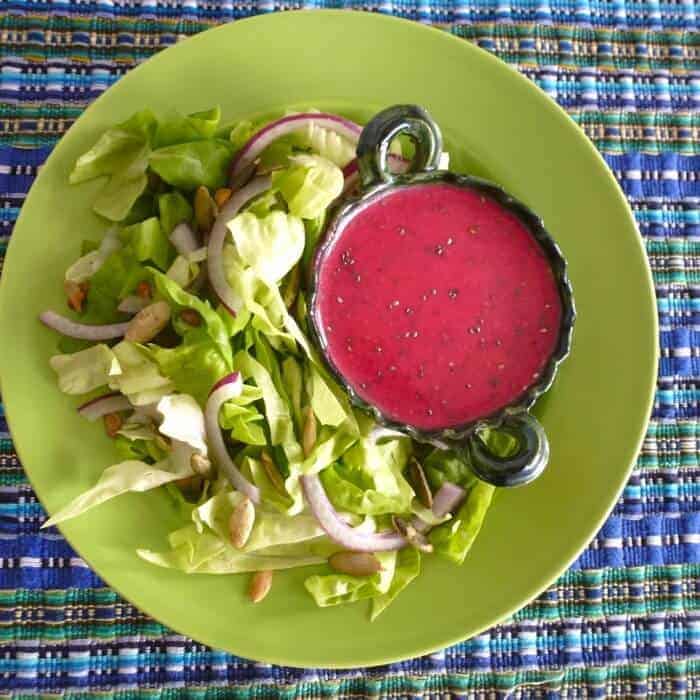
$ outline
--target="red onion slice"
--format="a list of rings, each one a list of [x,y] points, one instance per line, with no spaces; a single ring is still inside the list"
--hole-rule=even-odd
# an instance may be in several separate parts
[[[346,138],[353,143],[357,143],[362,130],[361,126],[340,116],[328,113],[304,113],[286,116],[269,124],[253,136],[240,150],[233,161],[231,169],[231,181],[256,159],[266,147],[279,138],[304,128],[310,123],[322,128],[331,130]]]
[[[210,283],[216,295],[227,310],[234,316],[240,308],[242,302],[227,282],[223,264],[223,248],[228,231],[227,224],[249,200],[270,188],[272,179],[268,176],[256,178],[241,189],[234,193],[220,212],[215,221],[210,234],[207,253],[207,268]]]
[[[345,523],[336,511],[328,498],[318,475],[303,475],[300,480],[306,498],[313,514],[320,526],[329,537],[342,546],[350,550],[375,552],[382,551],[390,551],[400,549],[407,544],[406,537],[396,532],[392,532],[368,534],[359,532]]]
[[[177,251],[181,255],[186,255],[193,252],[199,248],[200,244],[194,231],[188,223],[182,222],[175,226],[169,237],[169,239]]]
[[[438,490],[434,496],[432,510],[434,517],[441,518],[451,512],[462,502],[466,495],[466,491],[462,488],[446,480]],[[411,520],[411,524],[419,533],[426,533],[432,527],[418,516],[414,516]]]
[[[434,495],[432,509],[433,513],[437,518],[441,518],[454,510],[462,501],[466,495],[466,491],[459,486],[449,481],[445,481]]]
[[[40,314],[38,319],[48,327],[68,337],[87,340],[96,341],[108,340],[123,337],[128,327],[129,323],[122,323],[102,325],[91,325],[75,322],[60,315],[52,311],[45,311]]]
[[[234,488],[247,496],[255,503],[260,503],[260,490],[245,478],[234,464],[226,448],[219,424],[219,412],[222,405],[230,399],[240,396],[242,389],[242,380],[238,371],[226,376],[214,386],[208,398],[205,409],[205,424],[208,446],[216,464],[224,471]]]
[[[108,414],[133,409],[132,405],[127,397],[117,392],[113,392],[96,398],[83,404],[77,409],[79,413],[89,421],[96,421],[101,417]]]

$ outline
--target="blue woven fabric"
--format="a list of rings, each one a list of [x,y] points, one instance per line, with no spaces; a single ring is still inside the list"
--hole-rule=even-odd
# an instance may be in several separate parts
[[[37,531],[45,516],[23,474],[0,409],[0,692],[35,698],[41,693],[72,693],[71,697],[137,697],[401,696],[514,697],[700,697],[700,353],[700,39],[695,2],[552,0],[505,0],[361,2],[208,2],[169,0],[122,3],[100,0],[93,2],[0,2],[0,262],[28,189],[55,142],[87,104],[146,56],[210,25],[253,14],[297,6],[366,8],[440,26],[506,59],[563,106],[594,141],[628,197],[647,250],[657,292],[662,354],[652,419],[638,464],[611,516],[569,572],[510,621],[440,653],[387,667],[349,672],[272,667],[223,654],[168,631],[109,590],[59,535]]]

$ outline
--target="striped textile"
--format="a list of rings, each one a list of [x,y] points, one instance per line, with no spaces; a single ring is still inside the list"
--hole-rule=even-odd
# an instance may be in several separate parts
[[[700,131],[700,37],[694,0],[437,0],[291,2],[211,0],[0,0],[0,262],[25,195],[52,147],[88,103],[140,61],[184,37],[220,23],[262,12],[299,7],[364,8],[441,26],[512,64],[563,106],[599,148],[628,197],[644,239],[656,283],[660,320],[662,356],[653,415],[637,466],[612,515],[579,560],[550,589],[506,623],[440,653],[391,666],[354,671],[304,670],[270,666],[227,655],[170,632],[109,590],[59,535],[37,531],[45,516],[23,474],[0,409],[0,697],[133,698],[401,697],[624,698],[700,698]]]

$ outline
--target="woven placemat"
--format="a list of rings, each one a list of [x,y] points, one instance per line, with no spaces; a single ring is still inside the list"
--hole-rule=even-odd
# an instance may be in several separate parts
[[[574,566],[552,587],[506,623],[437,654],[386,667],[346,672],[276,667],[232,657],[170,632],[111,592],[59,536],[37,531],[45,516],[19,464],[4,419],[0,416],[0,693],[17,697],[115,698],[344,697],[610,697],[700,697],[700,429],[700,39],[694,2],[606,2],[593,0],[429,2],[225,2],[177,1],[11,2],[0,2],[0,263],[21,206],[34,177],[53,146],[88,103],[137,63],[180,39],[220,23],[274,9],[327,6],[371,9],[441,26],[499,56],[525,74],[562,105],[598,147],[628,196],[646,246],[656,286],[660,314],[662,358],[653,416],[636,470],[609,520]]]

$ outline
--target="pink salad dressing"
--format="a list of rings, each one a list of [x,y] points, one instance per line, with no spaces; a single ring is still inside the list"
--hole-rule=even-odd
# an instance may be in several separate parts
[[[546,257],[522,221],[498,203],[476,191],[445,184],[428,184],[394,190],[371,202],[347,223],[321,262],[318,279],[317,322],[323,327],[330,359],[356,393],[392,420],[426,430],[462,425],[508,405],[538,379],[557,342],[562,310],[557,286]]]

